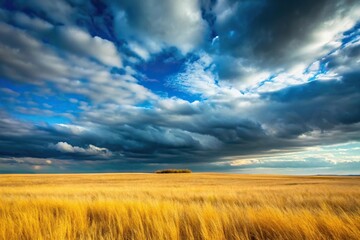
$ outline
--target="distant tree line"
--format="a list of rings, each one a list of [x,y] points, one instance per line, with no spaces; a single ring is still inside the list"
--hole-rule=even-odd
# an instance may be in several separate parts
[[[155,171],[155,173],[160,174],[176,173],[191,173],[192,171],[188,169],[162,169],[164,170],[159,170]]]

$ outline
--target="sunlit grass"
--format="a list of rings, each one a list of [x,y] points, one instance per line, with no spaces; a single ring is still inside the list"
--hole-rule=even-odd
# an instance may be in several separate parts
[[[175,239],[360,239],[360,178],[352,177],[303,177],[209,174],[91,174],[87,175],[0,175],[0,239]]]

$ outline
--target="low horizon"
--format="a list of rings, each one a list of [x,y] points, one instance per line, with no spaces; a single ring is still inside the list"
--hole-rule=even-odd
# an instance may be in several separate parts
[[[295,1],[260,0],[256,1],[224,0],[182,0],[164,1],[160,4],[155,0],[90,1],[70,0],[38,1],[0,0],[0,174],[25,173],[100,173],[151,172],[159,169],[176,168],[188,168],[195,172],[255,174],[310,175],[360,175],[360,1],[343,0]]]
[[[315,174],[302,173],[304,174],[296,173],[286,173],[282,172],[276,173],[268,172],[270,173],[257,172],[259,173],[250,172],[246,173],[236,172],[212,172],[202,171],[204,172],[198,171],[191,171],[191,173],[169,173],[170,175],[175,174],[207,174],[230,175],[250,175],[259,176],[263,175],[270,176],[286,176],[299,177],[304,176],[302,177],[316,176],[320,177],[324,176],[335,177],[337,176],[342,177],[360,177],[360,174],[335,174],[331,173]],[[97,175],[111,175],[111,174],[115,175],[120,174],[118,175],[125,174],[149,174],[164,175],[162,174],[157,174],[156,171],[130,172],[101,172],[96,171],[92,172],[8,172],[10,173],[4,172],[0,174],[5,175],[84,175],[88,174]]]

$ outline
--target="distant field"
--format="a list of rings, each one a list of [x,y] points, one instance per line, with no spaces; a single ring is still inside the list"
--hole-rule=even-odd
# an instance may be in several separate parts
[[[77,175],[0,175],[0,239],[107,239],[209,239],[213,240],[230,239],[360,239],[360,177],[300,177],[261,175],[202,174],[192,174],[99,174]]]

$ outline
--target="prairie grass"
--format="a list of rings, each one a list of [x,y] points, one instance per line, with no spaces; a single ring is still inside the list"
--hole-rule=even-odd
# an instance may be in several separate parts
[[[17,239],[157,239],[209,239],[213,240],[232,239],[360,239],[360,177],[304,177],[260,175],[209,174],[97,174],[51,175],[0,175],[0,239],[8,240]]]

